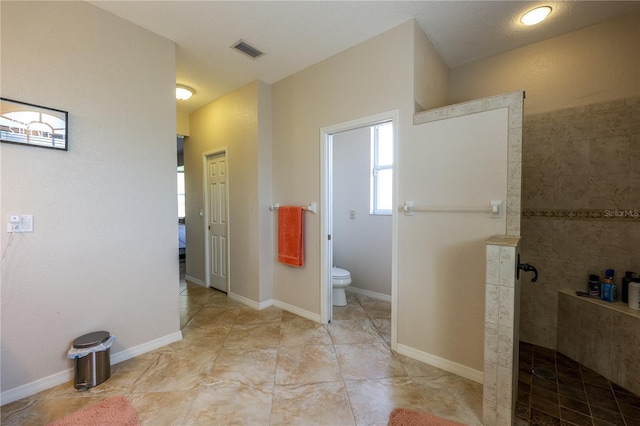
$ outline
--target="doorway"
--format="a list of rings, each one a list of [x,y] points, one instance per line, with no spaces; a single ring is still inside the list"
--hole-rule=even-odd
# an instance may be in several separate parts
[[[211,287],[227,293],[229,289],[229,259],[228,182],[228,173],[226,149],[205,154],[204,158],[205,184],[205,227],[206,243],[205,248],[207,260],[205,264],[206,272],[206,287]]]
[[[331,276],[334,263],[334,251],[336,224],[336,219],[341,220],[345,218],[334,218],[335,199],[334,182],[335,176],[334,151],[340,138],[348,132],[355,134],[358,129],[365,129],[365,134],[369,134],[375,127],[383,123],[391,123],[393,144],[393,158],[397,149],[397,111],[392,111],[328,127],[321,129],[321,211],[322,218],[321,225],[321,321],[328,324],[331,320],[333,315]],[[395,205],[395,168],[390,169],[391,177],[391,204],[385,213],[386,219],[390,218],[391,238],[389,254],[391,258],[391,295],[390,299],[392,303],[391,340],[394,341],[394,313],[395,263],[395,245],[396,213],[391,206]],[[360,210],[350,209],[346,210],[347,220],[351,221],[361,216],[371,217],[376,208],[368,205]],[[370,148],[367,147],[366,156],[367,170],[370,166]],[[375,191],[370,193],[365,187],[365,195],[368,201],[371,194],[375,195]],[[344,265],[335,265],[341,267]]]
[[[186,233],[186,196],[185,181],[184,158],[184,147],[185,137],[181,135],[177,135],[177,190],[178,212],[178,248],[179,270],[179,276],[180,292],[186,288]]]

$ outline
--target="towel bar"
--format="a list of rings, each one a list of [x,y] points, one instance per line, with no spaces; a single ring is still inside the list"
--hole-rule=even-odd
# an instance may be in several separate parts
[[[411,216],[415,212],[444,212],[448,213],[452,212],[459,213],[489,213],[489,217],[496,218],[502,217],[502,200],[491,200],[489,206],[485,207],[426,207],[414,208],[414,201],[405,201],[403,208],[404,214]]]
[[[301,206],[301,209],[312,212],[312,213],[317,214],[317,203],[311,203],[310,205],[306,206]],[[272,211],[277,211],[281,204],[277,203],[273,205],[268,208]]]

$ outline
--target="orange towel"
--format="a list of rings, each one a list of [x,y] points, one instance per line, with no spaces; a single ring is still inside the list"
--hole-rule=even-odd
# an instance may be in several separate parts
[[[292,266],[299,267],[304,264],[304,210],[300,207],[292,206],[278,207],[278,262]]]

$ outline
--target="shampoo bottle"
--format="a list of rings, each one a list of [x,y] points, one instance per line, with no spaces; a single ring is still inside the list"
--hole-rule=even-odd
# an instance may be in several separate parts
[[[640,282],[640,276],[636,273],[628,271],[625,274],[622,280],[621,300],[624,304],[629,302],[629,286],[630,282]]]
[[[611,302],[616,301],[617,297],[617,289],[613,283],[614,273],[614,269],[607,269],[605,272],[605,277],[602,284],[601,289],[601,299],[607,301]]]
[[[634,281],[629,283],[628,304],[629,308],[636,310],[640,310],[640,282]]]
[[[590,296],[595,297],[600,297],[600,288],[601,290],[600,278],[599,276],[594,274],[590,274],[589,276],[588,285],[588,292]]]

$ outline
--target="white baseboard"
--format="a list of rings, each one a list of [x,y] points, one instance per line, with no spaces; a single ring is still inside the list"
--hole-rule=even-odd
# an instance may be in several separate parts
[[[348,292],[350,292],[364,295],[371,298],[391,303],[391,296],[384,294],[375,292],[368,290],[358,288],[356,287],[348,286],[344,288]]]
[[[305,310],[290,304],[274,299],[273,302],[273,306],[274,306],[292,313],[308,319],[317,323],[321,323],[321,319],[320,315]]]
[[[111,365],[116,364],[135,357],[162,347],[175,342],[182,340],[182,332],[180,331],[162,337],[153,340],[116,353],[110,356]]]
[[[70,368],[27,384],[5,391],[0,394],[0,405],[4,405],[18,400],[67,382],[73,379],[73,368]]]
[[[260,310],[264,309],[268,307],[273,306],[273,298],[266,301],[261,302],[257,302],[253,300],[237,294],[232,292],[227,293],[228,297],[255,309]]]
[[[275,299],[271,299],[261,302],[257,302],[234,293],[229,292],[228,297],[239,302],[258,310],[261,310],[273,306],[316,322],[320,323],[320,315],[310,312],[284,302]]]
[[[194,284],[200,285],[201,286],[206,287],[206,282],[202,280],[198,279],[188,275],[185,275],[185,281],[188,281]]]
[[[4,405],[32,395],[70,381],[73,380],[74,368],[70,368],[54,374],[0,393],[0,405]],[[110,364],[113,365],[118,363],[159,348],[182,339],[182,332],[174,333],[110,355]]]
[[[483,372],[471,368],[431,354],[417,350],[413,348],[400,344],[397,344],[397,352],[446,371],[468,379],[481,384],[483,383]]]

